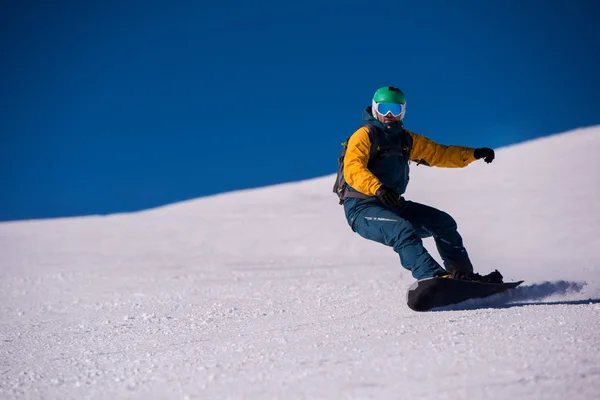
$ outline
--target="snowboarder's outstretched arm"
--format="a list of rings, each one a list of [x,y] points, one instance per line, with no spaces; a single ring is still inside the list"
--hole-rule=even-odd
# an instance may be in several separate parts
[[[370,196],[375,196],[377,191],[382,185],[378,178],[367,168],[372,144],[366,127],[361,127],[350,137],[344,160],[344,178],[351,187],[360,192]]]
[[[450,168],[460,168],[465,167],[472,162],[476,160],[475,155],[475,149],[473,148],[458,146],[448,146],[436,143],[428,138],[410,131],[413,141],[410,159],[418,162],[425,163],[430,166]]]

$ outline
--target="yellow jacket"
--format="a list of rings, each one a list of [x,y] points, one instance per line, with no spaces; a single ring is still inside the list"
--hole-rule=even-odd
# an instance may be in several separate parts
[[[348,185],[358,191],[367,195],[373,196],[382,184],[377,175],[384,175],[386,171],[372,171],[367,168],[369,160],[371,145],[371,141],[366,127],[361,127],[350,137],[344,160],[344,177]],[[460,168],[465,167],[475,160],[473,148],[458,146],[448,146],[437,143],[419,134],[406,130],[412,139],[409,159],[421,163],[425,163],[430,166],[449,168]],[[405,187],[408,182],[403,182]]]

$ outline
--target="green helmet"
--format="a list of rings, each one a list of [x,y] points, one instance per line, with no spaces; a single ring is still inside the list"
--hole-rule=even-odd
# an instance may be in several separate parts
[[[395,87],[390,86],[386,86],[378,89],[375,93],[372,100],[372,113],[375,118],[377,118],[376,112],[377,112],[379,103],[386,103],[399,104],[403,105],[402,109],[401,118],[402,119],[404,118],[406,101],[404,93],[399,89]]]

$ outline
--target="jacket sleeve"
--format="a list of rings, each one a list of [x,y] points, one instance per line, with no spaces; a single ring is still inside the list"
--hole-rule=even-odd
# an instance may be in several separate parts
[[[474,156],[474,149],[460,146],[448,146],[437,143],[421,135],[408,131],[412,137],[413,142],[410,159],[416,161],[424,162],[431,166],[450,168],[460,168],[465,167],[472,162],[476,160]]]
[[[367,128],[361,127],[350,137],[344,160],[344,177],[348,185],[362,193],[371,196],[375,196],[376,191],[380,188],[382,184],[377,178],[367,167],[370,155],[371,143]]]

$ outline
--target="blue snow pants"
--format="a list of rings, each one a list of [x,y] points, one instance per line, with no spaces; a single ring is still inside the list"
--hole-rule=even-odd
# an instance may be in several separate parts
[[[407,200],[401,209],[387,208],[374,199],[347,199],[344,204],[348,222],[354,231],[364,238],[378,242],[391,247],[399,256],[401,265],[412,272],[414,279],[421,279],[447,273],[456,270],[469,271],[473,269],[455,221],[449,214],[429,206]],[[423,245],[422,238],[433,237],[438,251],[444,263],[446,270],[439,265],[428,252]]]

